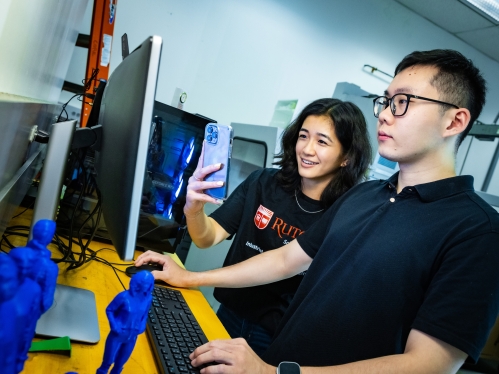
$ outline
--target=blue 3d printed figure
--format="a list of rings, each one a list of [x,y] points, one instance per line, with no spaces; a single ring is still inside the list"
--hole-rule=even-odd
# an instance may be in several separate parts
[[[132,352],[136,342],[137,336],[145,331],[148,314],[152,301],[152,297],[151,293],[154,285],[154,276],[149,272],[143,271],[137,273],[131,278],[129,290],[124,291],[118,294],[109,305],[106,310],[111,330],[106,340],[104,356],[102,364],[97,370],[96,374],[107,374],[110,367],[114,362],[111,374],[120,374],[124,365],[129,358]]]
[[[53,305],[54,296],[58,273],[58,267],[51,259],[51,252],[46,248],[51,242],[56,230],[56,225],[54,221],[48,220],[40,220],[32,227],[32,239],[27,243],[27,247],[33,250],[35,262],[34,265],[37,268],[36,281],[40,285],[42,293],[42,306],[41,315]]]
[[[14,374],[22,371],[32,339],[35,333],[36,324],[39,318],[53,303],[55,289],[58,272],[58,267],[50,258],[51,252],[45,247],[50,243],[55,232],[55,222],[48,220],[40,220],[33,228],[33,239],[24,247],[13,248],[8,255],[0,254],[0,374]]]
[[[42,305],[41,300],[42,296],[40,287],[36,280],[36,273],[34,265],[34,252],[30,249],[26,247],[18,247],[11,250],[9,255],[16,263],[18,270],[18,275],[19,285],[14,300],[16,307],[16,324],[19,328],[18,335],[18,345],[16,361],[16,372],[22,372],[25,360],[28,358],[28,351],[35,333],[36,323],[41,314]]]
[[[12,374],[17,373],[16,368],[17,351],[19,343],[18,327],[16,321],[16,307],[15,298],[19,285],[18,271],[17,266],[9,255],[0,254],[0,345],[0,372],[6,374]]]

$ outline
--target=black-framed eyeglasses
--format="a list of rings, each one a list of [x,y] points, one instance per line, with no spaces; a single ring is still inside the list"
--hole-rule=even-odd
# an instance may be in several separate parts
[[[380,113],[384,110],[389,106],[391,111],[394,116],[401,116],[405,115],[408,109],[411,98],[419,99],[450,106],[454,108],[459,109],[456,105],[428,98],[414,95],[410,94],[395,94],[392,98],[388,98],[384,96],[377,97],[373,100],[374,110],[374,115],[377,119]]]

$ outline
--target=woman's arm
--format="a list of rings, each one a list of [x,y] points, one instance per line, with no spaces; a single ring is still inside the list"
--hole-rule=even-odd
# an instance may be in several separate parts
[[[191,238],[196,245],[200,248],[207,248],[219,243],[230,235],[215,221],[204,213],[204,205],[208,202],[219,205],[219,201],[204,193],[204,189],[214,188],[223,186],[223,182],[205,182],[204,178],[209,174],[220,169],[221,164],[210,165],[206,167],[202,167],[204,152],[204,142],[203,147],[196,169],[190,179],[187,187],[186,202],[184,208],[184,213],[186,218],[188,231]]]
[[[181,268],[169,256],[150,251],[140,255],[135,262],[135,266],[150,263],[158,263],[163,265],[163,271],[153,271],[154,279],[160,279],[174,286],[183,287],[211,286],[218,287],[234,288],[247,287],[271,283],[291,277],[307,269],[313,260],[302,249],[295,239],[290,243],[277,249],[264,252],[237,264],[213,270],[202,272],[191,272]]]

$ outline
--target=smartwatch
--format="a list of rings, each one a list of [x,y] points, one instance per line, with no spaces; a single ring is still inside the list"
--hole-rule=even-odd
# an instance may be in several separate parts
[[[294,362],[290,362],[284,361],[278,365],[276,372],[276,374],[301,374],[301,369],[298,363]]]

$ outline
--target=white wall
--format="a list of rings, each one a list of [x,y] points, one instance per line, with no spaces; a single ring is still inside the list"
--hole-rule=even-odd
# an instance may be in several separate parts
[[[0,8],[0,92],[50,102],[57,102],[69,64],[74,47],[83,13],[89,0],[68,1],[48,0],[31,1],[27,0],[1,0]]]
[[[120,0],[118,4],[111,62],[111,72],[121,61],[120,36],[127,32],[131,51],[151,34],[163,36],[163,52],[156,100],[170,104],[176,86],[184,89],[189,95],[184,110],[211,117],[222,123],[236,122],[266,125],[270,122],[276,102],[285,99],[299,99],[297,112],[311,101],[320,97],[331,97],[337,82],[351,82],[372,93],[382,93],[389,83],[381,74],[373,75],[363,70],[363,65],[368,64],[390,73],[404,56],[412,51],[439,48],[456,49],[472,59],[481,70],[489,84],[487,103],[479,120],[491,124],[499,109],[499,64],[445,31],[392,0],[181,0]],[[477,167],[466,164],[465,171],[472,171]],[[85,61],[80,69],[84,71]]]
[[[452,48],[460,51],[473,60],[483,72],[489,84],[488,103],[480,119],[486,123],[491,123],[498,111],[499,93],[499,64],[448,33],[392,0],[308,0],[187,0],[181,1],[147,0],[137,1],[121,0],[118,4],[111,64],[111,71],[121,61],[120,36],[127,32],[131,50],[153,33],[162,36],[164,40],[161,70],[157,96],[158,100],[170,104],[175,87],[182,87],[189,95],[184,109],[214,118],[220,122],[239,122],[265,125],[269,123],[277,100],[299,98],[299,109],[315,98],[331,96],[337,82],[346,81],[354,83],[372,93],[381,93],[389,83],[362,70],[363,64],[369,64],[391,73],[402,57],[413,51],[437,48]]]

